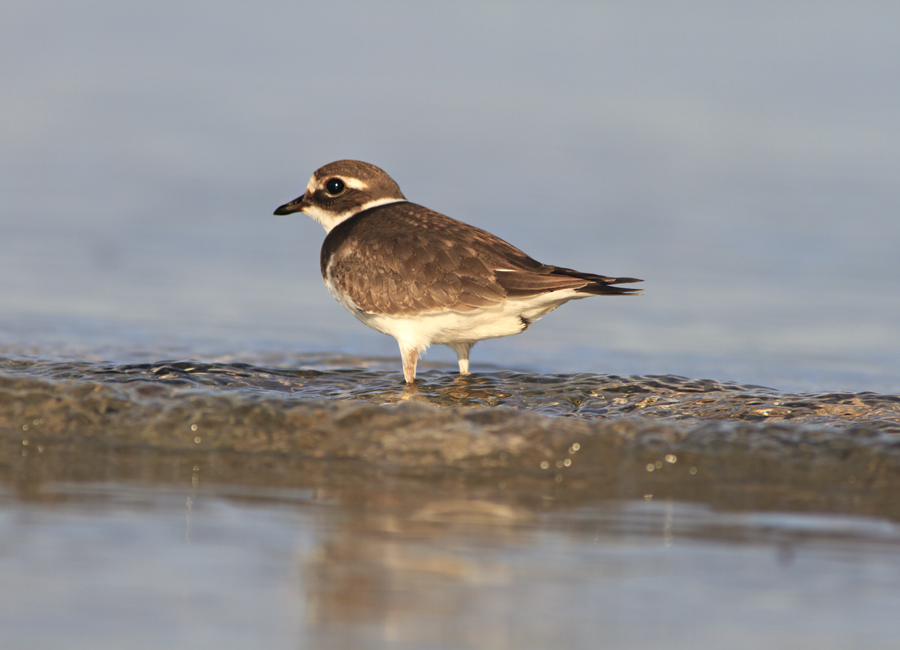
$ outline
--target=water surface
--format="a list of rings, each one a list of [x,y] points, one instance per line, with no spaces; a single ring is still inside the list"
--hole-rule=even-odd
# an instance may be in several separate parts
[[[308,357],[293,367],[194,361],[119,364],[7,356],[0,371],[0,469],[4,629],[18,647],[56,646],[113,647],[137,636],[137,647],[245,647],[247,643],[283,647],[594,647],[599,640],[609,647],[789,647],[889,647],[898,629],[892,612],[900,602],[900,508],[900,397],[866,393],[786,394],[771,389],[670,376],[541,375],[500,372],[461,377],[429,370],[415,387],[405,386],[398,371],[365,368],[365,359]]]
[[[0,168],[0,636],[3,648],[723,648],[895,648],[897,640],[900,346],[900,156],[897,6],[762,2],[744,7],[698,3],[585,4],[413,3],[127,3],[102,1],[85,4],[4,3],[0,16]],[[322,229],[306,217],[273,218],[273,209],[298,195],[317,166],[349,156],[386,168],[410,199],[498,234],[545,263],[646,280],[644,297],[572,302],[517,336],[476,345],[470,378],[457,378],[452,352],[432,349],[415,388],[403,386],[395,341],[362,327],[330,298],[318,274]]]

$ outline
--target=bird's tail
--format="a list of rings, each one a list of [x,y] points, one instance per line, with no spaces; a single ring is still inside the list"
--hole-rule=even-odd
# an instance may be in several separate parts
[[[589,283],[575,291],[591,295],[639,295],[643,290],[616,286],[615,285],[641,282],[644,280],[627,277],[609,277],[596,274],[581,272],[566,268],[556,267],[554,274],[578,278],[588,281]]]

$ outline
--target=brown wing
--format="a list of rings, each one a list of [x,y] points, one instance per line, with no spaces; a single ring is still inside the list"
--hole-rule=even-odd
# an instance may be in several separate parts
[[[589,279],[576,272],[541,264],[506,242],[491,234],[412,203],[400,202],[370,209],[340,224],[329,233],[322,248],[321,264],[323,277],[328,274],[359,308],[367,312],[400,315],[447,310],[465,312],[495,304],[507,297],[524,297],[569,288],[582,289],[602,278],[608,282],[616,279],[593,276]],[[616,292],[634,291],[615,288]]]

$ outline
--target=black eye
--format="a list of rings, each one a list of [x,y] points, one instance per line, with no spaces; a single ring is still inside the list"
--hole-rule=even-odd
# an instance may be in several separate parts
[[[325,187],[327,192],[332,195],[337,195],[341,193],[345,188],[345,184],[341,179],[337,178],[331,178],[326,182]]]

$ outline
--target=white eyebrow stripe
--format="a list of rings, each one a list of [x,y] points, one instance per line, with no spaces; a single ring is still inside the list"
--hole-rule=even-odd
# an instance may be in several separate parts
[[[363,181],[359,179],[351,177],[335,176],[329,176],[328,179],[337,178],[344,182],[345,186],[352,189],[361,190],[365,190],[369,188],[369,185]],[[315,174],[310,179],[307,188],[310,193],[314,193],[315,191],[324,187],[324,181],[321,183],[317,182]]]
[[[359,190],[364,190],[369,188],[368,184],[359,179],[351,178],[340,177],[344,182],[346,187]]]

